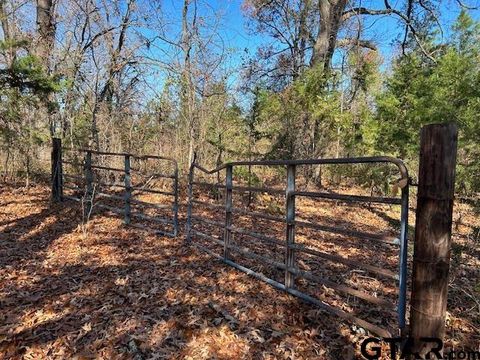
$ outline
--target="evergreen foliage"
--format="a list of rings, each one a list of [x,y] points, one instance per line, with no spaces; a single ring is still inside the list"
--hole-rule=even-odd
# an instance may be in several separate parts
[[[409,160],[414,169],[417,165],[420,128],[427,123],[454,122],[458,124],[460,133],[457,175],[457,190],[465,193],[478,192],[480,188],[479,176],[480,172],[480,62],[480,26],[463,10],[453,27],[451,41],[443,45],[436,64],[429,62],[416,50],[398,59],[391,75],[387,80],[385,88],[377,97],[375,118],[367,124],[367,128],[371,138],[374,150],[387,153]]]

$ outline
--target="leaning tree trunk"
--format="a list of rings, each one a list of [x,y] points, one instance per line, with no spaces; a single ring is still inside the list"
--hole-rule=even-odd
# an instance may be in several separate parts
[[[325,1],[321,0],[318,5],[319,27],[313,48],[310,64],[312,68],[317,67],[321,68],[323,76],[325,80],[329,77],[332,59],[337,43],[338,32],[342,23],[342,16],[347,4],[347,0],[337,0]],[[316,143],[320,137],[320,127],[317,119],[313,127],[312,153],[311,156],[319,157],[318,156]],[[316,185],[320,188],[322,187],[322,173],[321,164],[314,169],[313,179]]]

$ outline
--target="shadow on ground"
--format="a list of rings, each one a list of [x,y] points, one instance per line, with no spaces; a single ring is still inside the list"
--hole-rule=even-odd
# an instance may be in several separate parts
[[[3,211],[0,215],[0,357],[7,358],[115,358],[154,359],[163,358],[226,359],[253,358],[353,358],[355,343],[359,339],[347,325],[315,308],[270,287],[214,260],[183,244],[183,239],[162,238],[141,231],[124,228],[119,220],[98,213],[89,225],[86,234],[80,229],[81,218],[78,204],[70,203],[50,205],[45,189],[37,188],[25,192],[14,189],[2,192],[0,202]]]

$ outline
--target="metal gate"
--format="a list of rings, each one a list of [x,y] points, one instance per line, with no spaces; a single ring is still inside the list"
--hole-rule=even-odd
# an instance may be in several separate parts
[[[381,336],[389,336],[393,331],[405,329],[405,320],[407,289],[407,240],[409,189],[407,169],[401,160],[389,157],[365,157],[332,159],[231,162],[210,171],[193,162],[189,175],[187,230],[187,242],[212,255],[225,263],[362,327]],[[396,182],[401,189],[401,197],[369,196],[303,189],[299,189],[297,172],[300,167],[327,165],[342,167],[349,164],[380,165],[394,164],[400,177]],[[344,205],[357,206],[356,212],[362,211],[361,206],[400,206],[398,234],[394,235],[382,234],[376,231],[361,231],[349,228],[348,223],[338,226],[316,220],[322,207],[318,207],[317,201],[324,202],[323,207],[332,202]],[[255,186],[259,181],[251,176],[251,167],[260,168],[271,167],[285,178],[283,187]],[[385,290],[379,285],[374,289],[361,290],[355,285],[349,284],[358,277],[368,274],[372,282],[380,278],[384,281],[395,282],[394,292],[379,297],[378,292]],[[376,324],[360,317],[353,308],[365,302],[377,312],[379,318]],[[330,290],[334,300],[340,295],[348,298],[355,306],[343,309],[324,299]],[[361,248],[354,257],[340,255],[333,250],[343,242],[352,248],[357,243]],[[265,197],[266,206],[258,211],[250,206],[251,194]],[[312,210],[311,215],[299,214],[298,201],[306,202]],[[332,234],[340,238],[340,243],[334,243],[328,238],[322,241],[314,240],[321,235]],[[393,253],[387,260],[396,262],[396,268],[390,269],[382,261],[382,255]],[[387,321],[384,314],[393,313],[394,325]],[[374,265],[365,260],[367,254],[374,258]],[[261,229],[253,231],[242,224]],[[248,194],[248,205],[241,208],[240,204],[245,203]],[[213,182],[205,181],[209,177],[215,177]],[[338,220],[325,218],[327,222],[334,222]],[[277,232],[274,236],[264,231]],[[195,177],[204,177],[199,182]],[[306,230],[306,236],[299,234]]]
[[[91,214],[100,209],[112,212],[123,216],[125,224],[164,235],[176,237],[178,233],[178,166],[175,160],[167,157],[152,155],[138,155],[127,153],[121,153],[98,151],[87,149],[64,148],[60,158],[61,164],[59,168],[62,174],[62,198],[81,202],[83,209],[84,219],[88,220]]]

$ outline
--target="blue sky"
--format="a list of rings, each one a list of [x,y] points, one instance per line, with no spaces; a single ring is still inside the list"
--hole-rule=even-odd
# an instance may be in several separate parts
[[[219,14],[221,19],[218,28],[215,30],[221,38],[228,51],[224,67],[232,71],[229,80],[231,87],[235,87],[239,80],[238,73],[233,70],[240,67],[246,54],[244,50],[248,49],[249,55],[253,56],[258,48],[264,44],[272,41],[272,39],[263,34],[255,34],[248,30],[247,21],[241,9],[243,0],[198,0],[198,15],[208,17],[207,24],[212,18],[213,14]],[[384,62],[382,68],[387,70],[396,50],[395,41],[403,31],[403,27],[394,16],[370,16],[362,18],[365,30],[364,38],[376,42]],[[181,16],[183,0],[163,0],[162,5],[164,16],[170,24],[170,36],[178,39],[180,34]],[[441,21],[445,37],[448,38],[451,25],[459,14],[460,9],[456,0],[443,0],[440,7]],[[362,6],[374,9],[384,9],[384,0],[362,0]],[[406,0],[390,0],[391,7],[400,8]],[[470,5],[480,5],[480,0],[463,0]],[[472,16],[476,19],[480,19],[479,10],[471,11]],[[157,87],[162,83],[157,79]]]
[[[241,5],[244,0],[199,0],[199,12],[202,12],[202,5],[207,4],[214,10],[222,13],[225,17],[224,25],[221,30],[221,35],[231,47],[235,47],[240,49],[247,48],[253,52],[262,42],[268,39],[260,34],[253,34],[247,31],[247,20],[241,10]],[[379,45],[381,51],[385,54],[391,51],[391,44],[400,29],[398,20],[393,16],[372,16],[364,17],[366,28],[372,27],[367,35]],[[460,8],[456,0],[443,0],[440,7],[441,21],[443,25],[443,30],[448,34],[449,28],[460,12]],[[178,14],[178,21],[180,16],[183,0],[165,0],[163,4],[164,10],[171,14]],[[375,9],[384,9],[383,0],[365,0],[362,5],[363,6]],[[390,0],[391,6],[400,8],[404,0],[398,0],[394,1]],[[472,5],[480,5],[480,0],[465,0],[464,3]],[[470,12],[474,18],[479,19],[480,12],[475,10]]]

